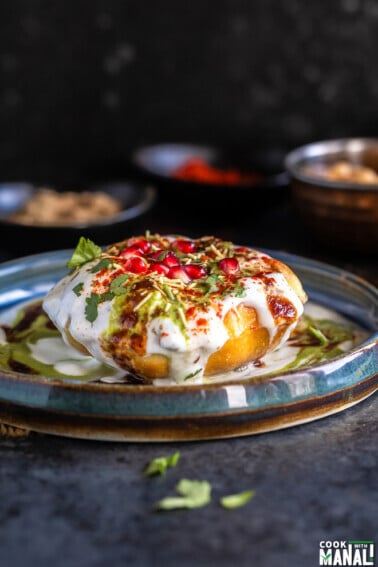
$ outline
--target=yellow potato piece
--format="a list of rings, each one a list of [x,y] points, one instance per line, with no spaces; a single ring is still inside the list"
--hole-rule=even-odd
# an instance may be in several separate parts
[[[230,371],[256,359],[262,357],[265,353],[269,345],[269,334],[266,328],[262,327],[258,329],[247,329],[238,337],[233,339],[229,339],[221,348],[209,357],[205,370],[204,375],[208,376],[219,373]]]
[[[145,356],[133,356],[131,361],[134,371],[139,375],[152,380],[160,378],[164,378],[168,376],[169,370],[169,366],[168,359],[166,356],[159,354],[153,354]]]
[[[269,346],[269,334],[266,328],[258,326],[256,311],[252,308],[240,303],[237,309],[233,309],[228,312],[225,317],[224,322],[230,337],[221,348],[210,356],[205,367],[204,375],[208,376],[219,373],[230,371],[258,358],[264,355]]]

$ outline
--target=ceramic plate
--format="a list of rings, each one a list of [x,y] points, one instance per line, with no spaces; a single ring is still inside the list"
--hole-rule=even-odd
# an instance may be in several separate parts
[[[8,371],[0,370],[0,420],[7,424],[46,433],[99,440],[136,441],[165,441],[222,438],[246,435],[283,428],[310,421],[341,411],[365,399],[378,389],[377,352],[378,291],[360,278],[339,269],[306,259],[283,253],[266,251],[291,266],[299,276],[311,300],[334,309],[345,316],[355,321],[367,331],[368,338],[349,351],[325,363],[268,377],[249,378],[215,385],[157,387],[153,386],[94,383],[84,384],[65,382]],[[66,273],[65,265],[71,254],[70,250],[40,254],[0,265],[0,313],[25,301],[42,297],[51,286]]]

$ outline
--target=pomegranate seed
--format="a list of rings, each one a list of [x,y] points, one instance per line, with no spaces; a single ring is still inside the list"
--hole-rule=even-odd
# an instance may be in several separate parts
[[[140,256],[144,253],[143,252],[139,247],[135,245],[132,245],[124,249],[120,252],[120,256],[124,258],[128,258],[134,256]]]
[[[206,269],[201,266],[192,264],[188,264],[184,268],[188,276],[192,279],[198,279],[206,276],[207,274]]]
[[[147,265],[143,259],[137,256],[127,258],[123,265],[125,270],[125,271],[130,272],[136,274],[141,274],[146,273],[148,269]]]
[[[185,254],[194,252],[196,247],[194,242],[189,240],[179,239],[178,239],[173,242],[172,246],[181,252]]]
[[[132,242],[132,245],[135,246],[140,249],[143,253],[147,253],[150,249],[151,247],[151,243],[145,239],[139,239]]]
[[[167,275],[170,269],[170,268],[161,262],[157,262],[153,264],[152,264],[150,268],[150,271],[153,272],[160,274]]]
[[[185,283],[189,282],[191,278],[190,278],[183,267],[179,265],[170,268],[168,273],[168,277],[172,279],[179,279]]]
[[[177,257],[173,252],[169,251],[168,251],[164,259],[162,260],[165,265],[169,267],[178,266],[180,265],[179,261]]]
[[[225,273],[231,275],[237,273],[239,270],[239,263],[237,259],[233,258],[225,258],[219,262],[219,268]]]

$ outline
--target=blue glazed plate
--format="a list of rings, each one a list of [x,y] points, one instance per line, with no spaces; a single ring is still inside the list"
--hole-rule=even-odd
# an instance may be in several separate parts
[[[365,399],[378,389],[378,336],[376,332],[378,316],[378,292],[374,287],[354,275],[324,264],[284,253],[266,251],[290,266],[299,276],[311,300],[335,310],[356,322],[368,331],[368,339],[342,355],[325,363],[268,377],[249,378],[220,384],[166,387],[94,383],[84,384],[63,382],[47,378],[0,370],[0,422],[45,433],[100,440],[135,441],[172,441],[234,437],[279,429],[314,420],[343,410]],[[25,301],[42,297],[52,285],[66,273],[66,263],[71,254],[70,250],[35,255],[0,265],[0,313]]]

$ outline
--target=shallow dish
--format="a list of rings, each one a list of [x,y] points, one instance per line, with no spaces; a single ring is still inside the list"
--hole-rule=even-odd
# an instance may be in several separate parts
[[[369,338],[346,353],[326,363],[267,377],[251,378],[214,385],[182,386],[169,386],[165,387],[93,383],[89,384],[66,383],[41,377],[35,377],[17,372],[0,371],[0,422],[41,432],[89,439],[127,441],[165,441],[222,438],[251,434],[283,428],[317,419],[343,410],[363,400],[378,389],[377,348],[378,291],[366,282],[344,271],[310,260],[278,252],[270,252],[273,256],[292,267],[301,279],[311,299],[316,302],[332,308],[357,322],[369,332]],[[3,264],[0,268],[0,309],[3,311],[22,302],[43,296],[52,285],[66,273],[65,263],[70,256],[70,251],[59,251],[32,256]]]
[[[0,184],[0,232],[6,240],[7,248],[19,254],[26,254],[75,246],[80,236],[85,236],[101,243],[116,240],[141,231],[140,221],[155,203],[156,193],[155,189],[134,183],[119,181],[86,188],[87,191],[96,191],[105,193],[119,201],[123,209],[116,215],[91,222],[86,222],[64,225],[43,225],[24,224],[12,221],[7,217],[20,210],[33,195],[37,189],[33,184],[12,182]]]
[[[182,207],[182,196],[189,197],[186,201],[186,208],[193,202],[196,210],[209,204],[214,210],[214,198],[217,197],[217,208],[222,208],[222,203],[228,211],[237,201],[240,214],[240,201],[253,202],[254,206],[261,204],[272,206],[284,196],[289,180],[288,176],[284,169],[283,161],[284,153],[279,149],[256,150],[247,148],[225,148],[213,146],[178,143],[165,143],[138,148],[131,154],[131,161],[142,179],[146,178],[151,180],[161,192],[162,197],[168,196],[172,207],[176,202]],[[228,183],[219,181],[210,183],[199,180],[176,178],[174,173],[193,158],[222,171],[229,170],[237,171],[246,176],[252,173],[252,181],[245,180],[241,183],[236,182]],[[233,198],[229,199],[231,190]],[[234,198],[236,192],[238,199]]]
[[[331,140],[313,143],[296,149],[286,157],[285,164],[291,178],[294,203],[300,217],[309,230],[311,235],[328,246],[335,246],[346,249],[378,253],[378,184],[372,184],[331,180],[316,174],[319,169],[331,166],[341,161],[370,168],[378,173],[378,139],[370,138],[348,138],[337,140]]]

